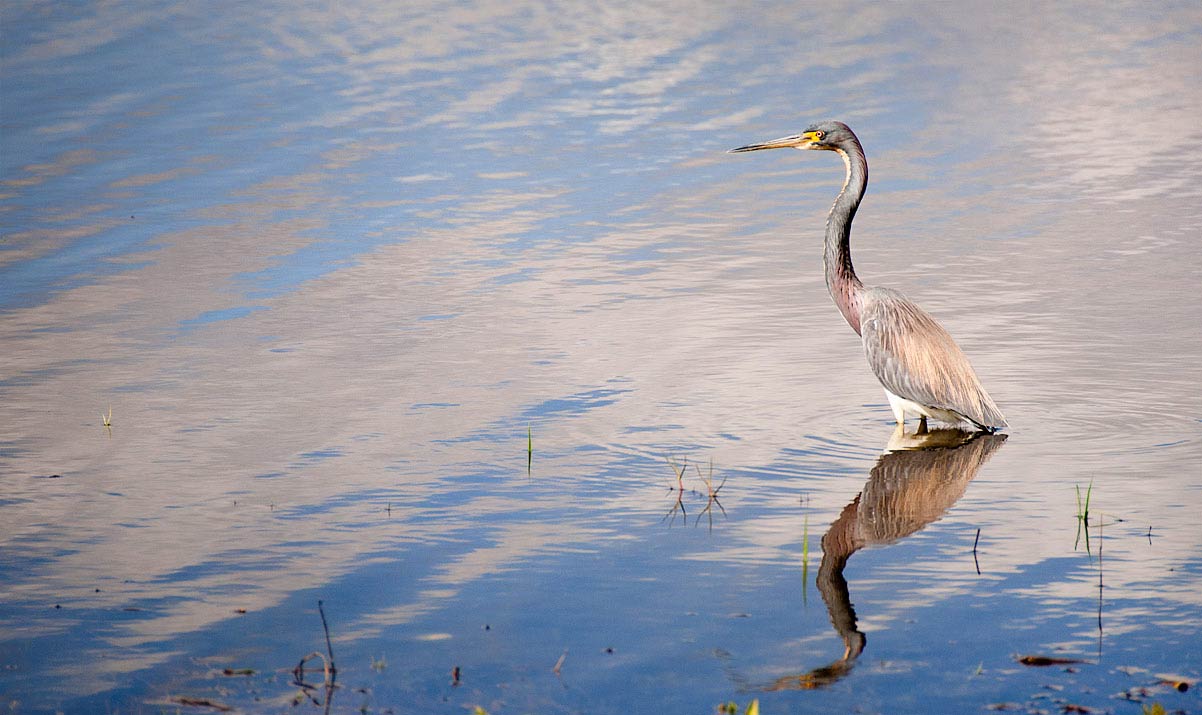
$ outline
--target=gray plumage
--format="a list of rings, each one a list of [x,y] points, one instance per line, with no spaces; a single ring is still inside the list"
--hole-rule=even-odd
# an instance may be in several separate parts
[[[779,148],[835,151],[843,158],[848,173],[828,217],[824,255],[826,282],[834,302],[852,329],[861,335],[868,363],[884,388],[897,421],[902,426],[908,416],[919,417],[919,432],[925,432],[927,417],[947,422],[969,422],[980,430],[994,431],[1007,425],[1003,415],[983,387],[963,352],[937,321],[902,294],[889,289],[865,287],[855,273],[850,254],[850,227],[867,185],[868,167],[860,142],[850,128],[839,122],[825,122],[811,126],[804,132],[768,142],[731,149],[732,153]]]
[[[885,288],[867,288],[860,294],[862,343],[870,367],[887,392],[927,407],[955,413],[982,429],[996,429],[1006,425],[1003,415],[983,387],[965,355],[944,328],[931,316],[899,292]]]

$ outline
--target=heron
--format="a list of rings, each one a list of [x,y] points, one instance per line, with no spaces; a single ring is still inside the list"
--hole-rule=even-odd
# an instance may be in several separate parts
[[[918,433],[927,432],[927,418],[953,424],[971,424],[979,431],[994,432],[1008,425],[1003,415],[983,386],[965,355],[945,329],[933,317],[900,292],[887,288],[865,286],[855,273],[850,252],[850,228],[868,183],[868,164],[860,141],[845,123],[828,120],[811,126],[801,133],[729,150],[734,153],[783,148],[833,151],[840,155],[846,167],[846,177],[827,218],[824,252],[825,279],[833,301],[850,327],[860,336],[868,364],[883,387],[899,429],[904,431],[906,418],[918,418]]]

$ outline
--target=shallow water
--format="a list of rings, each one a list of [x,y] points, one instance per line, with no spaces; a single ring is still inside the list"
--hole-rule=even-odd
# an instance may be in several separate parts
[[[1070,704],[1127,714],[1157,701],[1171,710],[1202,711],[1197,687],[1181,694],[1159,681],[1202,677],[1202,527],[1202,329],[1202,194],[1202,12],[1192,5],[1040,8],[1038,22],[1015,22],[1013,9],[927,5],[699,9],[690,3],[599,9],[592,5],[382,3],[345,8],[202,3],[96,4],[7,3],[1,10],[0,165],[0,700],[17,712],[157,712],[202,699],[250,712],[292,711],[296,662],[325,645],[317,602],[322,601],[338,670],[332,712],[714,712],[719,703],[760,701],[762,712],[975,712],[994,704],[1054,712]],[[1004,436],[888,454],[892,415],[821,281],[821,229],[843,168],[831,155],[778,152],[731,156],[724,149],[791,133],[827,116],[847,120],[865,143],[873,176],[852,243],[865,282],[902,289],[941,319],[962,345],[1012,425]],[[1018,663],[1027,654],[1082,662],[1039,667]],[[1080,530],[1078,492],[1089,495],[1089,529]]]

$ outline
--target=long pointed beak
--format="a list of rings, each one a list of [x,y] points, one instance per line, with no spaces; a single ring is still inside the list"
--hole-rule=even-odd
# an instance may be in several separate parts
[[[788,136],[761,143],[747,145],[728,150],[728,153],[737,153],[768,149],[791,148],[809,149],[814,147],[814,138],[810,132],[801,134]]]

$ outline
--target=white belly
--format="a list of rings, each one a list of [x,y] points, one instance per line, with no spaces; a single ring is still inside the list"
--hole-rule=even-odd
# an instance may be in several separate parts
[[[906,417],[924,417],[951,424],[955,424],[969,421],[957,412],[949,410],[925,406],[894,394],[886,389],[885,392],[898,424],[904,424]]]

